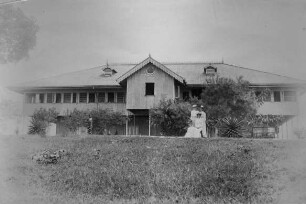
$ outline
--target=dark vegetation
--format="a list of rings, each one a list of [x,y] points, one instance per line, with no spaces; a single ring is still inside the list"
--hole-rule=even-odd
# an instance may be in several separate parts
[[[207,121],[206,119],[209,134],[212,135],[216,128],[221,131],[218,132],[218,136],[225,137],[242,137],[251,136],[252,127],[255,125],[276,127],[284,122],[285,117],[268,115],[256,115],[258,109],[264,102],[269,95],[269,90],[265,89],[258,93],[249,87],[250,83],[241,77],[235,80],[228,78],[220,77],[216,77],[213,83],[205,84],[202,91],[201,100],[195,97],[188,100],[189,101],[175,100],[163,100],[155,107],[150,111],[152,124],[161,126],[162,135],[177,136],[181,136],[185,134],[189,126],[191,106],[195,104],[199,107],[202,106],[207,116]]]
[[[67,113],[61,121],[62,125],[66,128],[65,134],[62,136],[66,136],[69,134],[76,134],[78,129],[82,127],[86,127],[92,126],[92,134],[101,134],[99,135],[107,134],[112,127],[120,126],[125,124],[126,117],[121,113],[106,109],[92,110],[79,110],[75,109],[72,111]],[[59,114],[54,108],[46,110],[42,108],[35,111],[31,118],[31,124],[29,127],[29,134],[37,134],[45,137],[46,130],[51,123],[57,123],[57,117]],[[92,125],[90,123],[89,118],[92,118]]]
[[[191,104],[187,102],[175,100],[162,100],[159,104],[159,105],[151,109],[150,112],[151,120],[153,125],[155,125],[159,126],[163,135],[172,136],[184,136],[189,126],[190,120],[190,118]]]
[[[36,110],[32,116],[31,119],[28,133],[31,134],[36,134],[41,136],[45,136],[46,135],[46,131],[50,124],[51,123],[55,123],[57,119],[58,113],[59,112],[56,112],[55,108],[48,109],[48,110],[41,108],[37,110]]]

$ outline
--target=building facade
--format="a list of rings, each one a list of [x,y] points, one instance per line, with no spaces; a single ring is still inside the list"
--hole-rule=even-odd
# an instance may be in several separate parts
[[[150,127],[149,114],[149,109],[155,106],[163,99],[187,99],[190,97],[200,97],[202,89],[216,76],[227,77],[235,79],[241,75],[244,79],[250,82],[251,86],[257,91],[267,88],[271,90],[270,96],[258,110],[259,114],[281,115],[287,116],[288,120],[284,124],[279,127],[279,132],[275,137],[282,138],[288,138],[299,125],[299,98],[304,92],[305,83],[304,81],[274,74],[227,64],[222,62],[218,63],[160,63],[150,56],[139,64],[111,64],[76,72],[69,73],[54,77],[47,78],[14,86],[9,88],[24,95],[24,104],[23,108],[24,124],[23,132],[26,132],[28,122],[30,117],[36,109],[43,108],[55,108],[59,112],[61,117],[65,117],[71,111],[76,108],[80,110],[95,109],[109,109],[121,112],[131,118],[124,127],[120,127],[115,131],[119,134],[128,135],[160,135],[159,130],[155,127]],[[259,129],[253,132],[274,131],[272,128]],[[61,134],[60,121],[56,128],[56,133]]]

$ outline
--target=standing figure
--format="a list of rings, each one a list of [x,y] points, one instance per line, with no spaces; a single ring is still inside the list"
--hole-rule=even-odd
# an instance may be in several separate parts
[[[194,127],[195,125],[195,121],[197,117],[197,115],[199,112],[197,109],[197,105],[193,105],[192,108],[191,113],[191,117],[190,118],[192,122],[192,125],[190,125]]]
[[[201,113],[197,110],[197,106],[195,105],[192,106],[191,116],[190,118],[192,122],[185,135],[185,137],[194,138],[200,138],[201,136],[202,124]]]
[[[201,130],[202,136],[203,137],[207,137],[206,122],[206,113],[204,112],[204,108],[201,104],[201,113],[200,111],[201,115],[202,127],[202,132]]]

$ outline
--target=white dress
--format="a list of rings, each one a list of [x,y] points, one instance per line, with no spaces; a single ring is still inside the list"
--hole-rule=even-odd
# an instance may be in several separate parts
[[[203,111],[199,112],[201,113],[202,127],[202,133],[203,137],[207,137],[206,124],[206,113]]]

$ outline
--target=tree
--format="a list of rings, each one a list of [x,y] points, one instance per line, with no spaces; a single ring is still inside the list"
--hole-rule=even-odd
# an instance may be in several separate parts
[[[172,136],[181,136],[185,135],[191,121],[190,120],[190,115],[191,107],[190,103],[176,100],[161,100],[159,104],[155,107],[151,109],[150,110],[151,123],[160,127],[161,128],[161,132],[163,135]]]
[[[228,117],[228,116],[238,118],[245,118],[252,115],[255,115],[259,107],[263,102],[267,94],[267,90],[262,91],[259,95],[255,95],[255,90],[251,88],[249,82],[240,77],[235,80],[228,78],[220,77],[216,77],[215,83],[209,84],[203,89],[201,96],[200,104],[203,105],[208,118],[212,120]]]
[[[256,94],[255,90],[250,87],[250,83],[239,76],[236,80],[229,78],[221,77],[217,77],[212,83],[208,84],[203,88],[200,100],[196,99],[191,99],[191,103],[195,103],[199,105],[203,105],[205,111],[207,115],[207,125],[209,129],[209,132],[213,131],[213,127],[219,126],[223,125],[224,130],[224,126],[231,127],[233,126],[224,123],[224,119],[231,121],[239,121],[239,127],[243,121],[247,122],[250,118],[255,116],[258,108],[262,105],[265,99],[269,95],[269,90],[266,89],[258,94]]]
[[[31,119],[28,133],[31,134],[37,134],[41,136],[45,136],[47,128],[50,126],[50,123],[56,123],[58,114],[59,114],[56,110],[55,108],[47,109],[41,108],[37,110],[35,110],[35,111],[31,117]]]
[[[25,15],[22,10],[11,5],[0,6],[0,63],[10,63],[19,61],[29,56],[29,51],[35,47],[36,43],[36,34],[38,30],[38,26],[33,19],[30,18]]]

